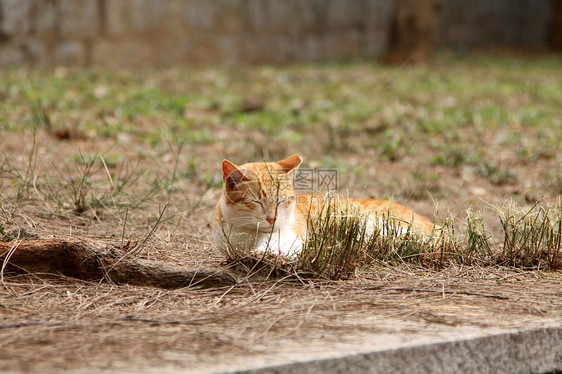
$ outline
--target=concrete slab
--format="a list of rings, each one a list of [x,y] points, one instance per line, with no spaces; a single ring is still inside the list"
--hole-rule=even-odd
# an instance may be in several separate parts
[[[277,350],[268,353],[241,357],[227,357],[215,356],[215,361],[211,362],[191,355],[174,355],[176,362],[187,361],[193,364],[190,368],[166,367],[144,367],[146,373],[243,373],[266,374],[321,373],[557,373],[562,372],[562,321],[537,321],[534,327],[522,329],[509,329],[493,327],[463,327],[426,325],[395,320],[387,322],[386,329],[396,331],[376,334],[368,333],[347,337],[345,341],[330,341],[322,343],[322,339],[311,339],[310,344],[297,343],[293,341],[279,342]]]
[[[547,373],[562,372],[562,327],[558,326],[486,335],[458,337],[436,343],[432,338],[427,342],[417,341],[413,344],[390,344],[387,349],[373,349],[367,343],[355,352],[335,351],[317,358],[311,357],[285,362],[239,370],[225,371],[232,373],[278,374],[293,373]],[[389,341],[388,337],[379,336],[375,338]]]
[[[558,273],[516,273],[480,274],[474,279],[468,276],[452,277],[447,273],[428,273],[418,277],[393,272],[382,281],[344,282],[307,287],[293,286],[240,288],[234,292],[195,290],[171,293],[161,298],[166,308],[139,310],[116,316],[113,309],[75,317],[74,313],[45,316],[44,321],[57,321],[54,325],[26,325],[27,319],[18,319],[19,314],[4,315],[3,345],[0,351],[0,364],[4,364],[3,372],[79,373],[259,373],[562,373],[562,282]],[[138,298],[153,297],[153,292]]]

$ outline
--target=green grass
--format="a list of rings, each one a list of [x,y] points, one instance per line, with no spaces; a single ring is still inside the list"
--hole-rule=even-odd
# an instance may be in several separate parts
[[[212,117],[227,128],[262,132],[271,137],[282,137],[287,146],[303,147],[314,132],[319,138],[319,146],[333,151],[333,138],[338,137],[340,148],[357,154],[373,147],[383,159],[398,160],[406,155],[423,153],[430,162],[444,158],[429,144],[420,144],[412,139],[418,137],[445,138],[449,148],[466,143],[467,139],[474,142],[491,131],[502,131],[516,126],[527,130],[520,137],[511,139],[516,145],[524,145],[523,158],[552,157],[561,137],[562,119],[559,114],[559,104],[562,100],[562,81],[553,78],[562,70],[562,62],[555,58],[539,60],[485,57],[456,61],[454,65],[444,57],[436,60],[435,67],[406,67],[399,69],[368,64],[346,65],[297,66],[282,70],[267,68],[245,69],[198,69],[197,74],[173,71],[174,80],[166,72],[155,70],[120,72],[28,70],[20,69],[0,72],[0,92],[4,98],[0,114],[2,128],[13,131],[29,131],[38,126],[53,131],[68,129],[92,136],[114,137],[123,131],[154,145],[167,133],[194,144],[211,142],[220,128],[213,123]],[[387,128],[376,137],[360,137],[364,128],[375,122],[386,124]],[[262,102],[263,109],[247,113],[241,111],[242,102],[247,99]],[[134,124],[142,119],[164,123],[164,128],[140,129]],[[316,134],[330,122],[337,127],[336,132]],[[298,130],[299,135],[285,135],[287,129]],[[452,163],[464,162],[458,156]]]

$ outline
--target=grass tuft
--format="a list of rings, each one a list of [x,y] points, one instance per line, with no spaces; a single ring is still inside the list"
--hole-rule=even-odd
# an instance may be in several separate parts
[[[365,257],[366,243],[369,237],[366,217],[354,206],[348,203],[344,204],[337,204],[334,197],[328,195],[322,207],[316,216],[309,216],[307,224],[307,238],[302,251],[298,257],[298,261],[303,269],[315,275],[332,279],[344,276],[352,272]]]
[[[474,213],[470,208],[466,210],[466,220],[465,239],[466,241],[464,251],[467,257],[473,260],[481,260],[492,255],[493,244],[492,243],[493,237],[492,233],[487,230],[484,225],[483,214],[482,212]]]
[[[536,204],[530,208],[519,207],[513,201],[498,209],[498,216],[501,223],[504,235],[502,250],[499,254],[499,259],[501,263],[511,266],[535,269],[556,269],[562,266],[561,246],[562,224],[562,199],[554,206],[541,207]]]
[[[440,269],[452,265],[506,266],[529,270],[554,270],[562,268],[561,239],[562,215],[562,200],[555,205],[522,207],[512,202],[497,209],[504,239],[502,244],[495,240],[491,230],[485,225],[482,212],[466,211],[464,235],[456,235],[457,230],[452,219],[448,219],[428,235],[422,235],[411,226],[395,217],[388,211],[379,216],[375,227],[371,227],[374,220],[349,203],[340,204],[328,194],[324,204],[317,214],[309,217],[307,225],[307,237],[302,251],[294,261],[270,254],[248,255],[230,248],[229,253],[233,259],[249,271],[267,268],[270,275],[290,273],[318,278],[337,279],[345,278],[359,270],[384,265],[407,263],[430,269]]]
[[[332,279],[344,277],[361,267],[379,264],[393,264],[405,262],[409,262],[431,267],[442,267],[451,252],[454,243],[451,239],[449,226],[437,228],[429,235],[424,236],[409,224],[402,221],[393,215],[392,211],[386,211],[375,220],[348,203],[342,204],[335,204],[327,198],[325,203],[317,216],[309,218],[307,239],[303,250],[299,257],[299,262],[302,269],[315,275]]]

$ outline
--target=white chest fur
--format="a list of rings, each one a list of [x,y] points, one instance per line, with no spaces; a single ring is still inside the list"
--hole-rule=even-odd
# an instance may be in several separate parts
[[[291,257],[299,253],[302,249],[303,244],[302,239],[298,237],[292,228],[294,219],[294,211],[287,216],[271,231],[260,231],[255,227],[239,224],[240,221],[230,215],[229,208],[223,199],[221,202],[221,210],[223,213],[223,222],[217,224],[214,235],[214,240],[216,248],[223,254],[228,254],[228,252],[234,252],[243,255],[253,251],[260,253],[270,252],[269,253],[282,255],[286,257]]]
[[[279,254],[288,257],[298,254],[302,249],[302,240],[291,230],[276,230],[270,233],[262,233],[258,239],[257,243],[256,250],[260,252],[266,252],[268,251],[274,254]]]

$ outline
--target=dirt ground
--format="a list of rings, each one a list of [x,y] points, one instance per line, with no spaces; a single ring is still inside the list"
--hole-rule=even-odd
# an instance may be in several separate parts
[[[437,334],[443,327],[514,328],[540,327],[543,323],[562,319],[561,275],[482,269],[455,268],[440,272],[427,273],[395,269],[379,270],[368,278],[327,283],[310,281],[244,282],[237,286],[223,289],[166,291],[147,288],[96,284],[52,277],[10,277],[4,280],[1,330],[2,344],[0,369],[4,372],[56,372],[88,368],[92,370],[128,368],[133,371],[148,367],[175,366],[188,369],[267,354],[297,344],[304,345],[353,343],[359,333],[396,333],[396,324],[401,325],[400,333]]]
[[[34,107],[9,102],[12,92],[6,86],[0,93],[5,100],[1,136],[0,223],[5,240],[23,227],[30,237],[90,239],[118,246],[139,246],[138,257],[190,269],[224,269],[229,266],[212,250],[209,240],[210,224],[220,192],[220,162],[224,157],[240,163],[262,158],[276,159],[299,151],[308,167],[338,168],[338,191],[359,197],[389,197],[431,218],[438,212],[441,219],[450,214],[461,226],[467,208],[480,211],[499,243],[502,239],[494,206],[513,199],[522,204],[556,203],[562,192],[559,118],[544,128],[511,121],[497,129],[459,124],[456,143],[443,150],[430,144],[453,142],[442,133],[413,133],[406,143],[392,144],[393,134],[378,148],[360,143],[386,133],[388,125],[374,113],[339,134],[295,124],[290,132],[302,131],[303,138],[288,140],[276,132],[269,140],[265,130],[229,124],[230,108],[221,102],[217,110],[211,102],[206,110],[188,109],[179,116],[195,118],[196,126],[187,133],[204,128],[211,141],[176,142],[164,136],[155,143],[151,139],[153,129],[170,130],[158,112],[123,120],[132,128],[100,136],[105,108],[82,114],[95,128],[75,126],[72,107],[50,108],[52,127],[38,127],[34,140],[32,127],[5,125],[29,122]],[[442,327],[494,327],[517,328],[562,320],[562,272],[495,267],[470,267],[452,264],[438,271],[406,264],[395,266],[377,266],[358,270],[346,280],[330,281],[292,277],[265,279],[240,273],[240,284],[217,289],[190,288],[171,290],[79,280],[54,274],[0,272],[0,372],[95,372],[105,369],[132,371],[163,366],[191,369],[263,354],[294,344],[353,341],[359,333],[397,331],[384,325],[390,319],[407,333],[411,322],[425,326],[427,334]],[[328,85],[343,81],[359,85],[369,68],[353,66],[332,72],[288,71],[286,76],[266,68],[260,74],[235,71],[230,78],[243,98],[248,78],[279,79],[290,85],[310,78]],[[446,108],[463,99],[461,94],[415,92],[405,99],[416,104],[411,109],[396,103],[402,116],[417,118],[419,108],[441,100]],[[521,105],[537,104],[538,110],[552,111],[535,91],[519,93],[507,90],[499,105],[507,112]],[[269,108],[291,96],[292,91],[261,97],[267,84],[248,96]],[[539,83],[555,76],[555,85],[561,85],[558,61],[553,68],[540,66],[531,72]],[[158,78],[137,78],[144,85],[168,85],[172,79],[162,72]],[[210,71],[192,85],[223,79],[220,72]],[[483,75],[505,85],[517,71],[504,75]],[[262,112],[260,105],[243,102],[239,112]],[[197,121],[208,116],[221,119],[221,124]],[[382,83],[384,75],[364,79]],[[428,68],[430,76],[441,69],[437,66]],[[353,151],[337,141],[358,146]],[[290,110],[310,104],[296,102]],[[238,147],[236,139],[243,139],[245,148]],[[340,95],[351,95],[344,85]],[[407,123],[401,136],[410,132]],[[463,155],[480,159],[460,159]]]

